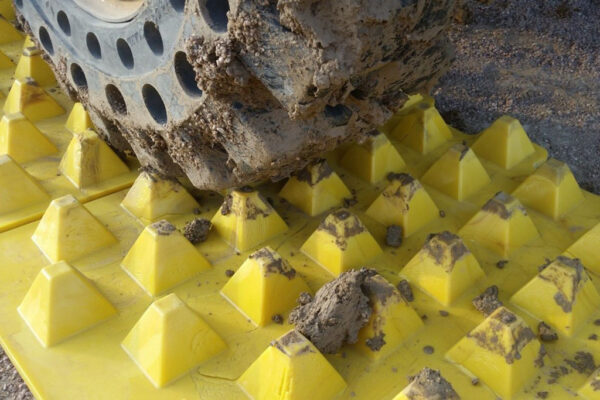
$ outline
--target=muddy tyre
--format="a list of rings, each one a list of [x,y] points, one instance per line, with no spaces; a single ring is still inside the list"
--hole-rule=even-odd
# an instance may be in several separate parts
[[[143,165],[169,176],[187,176],[196,187],[203,189],[222,189],[268,178],[278,179],[305,165],[310,159],[347,141],[360,139],[389,117],[406,99],[406,94],[426,90],[448,66],[451,57],[445,34],[453,12],[455,0],[144,0],[133,12],[119,14],[118,6],[103,16],[85,7],[91,0],[44,1],[40,0],[15,0],[21,24],[36,38],[45,51],[64,89],[86,105],[100,133],[119,153],[135,153]]]

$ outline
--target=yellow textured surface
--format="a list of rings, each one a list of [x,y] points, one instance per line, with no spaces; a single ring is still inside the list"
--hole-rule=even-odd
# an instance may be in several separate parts
[[[56,87],[38,87],[66,112],[48,119],[27,118],[59,151],[22,163],[3,156],[0,171],[0,343],[38,399],[248,399],[388,399],[393,399],[409,384],[407,378],[426,366],[439,370],[463,399],[530,398],[548,391],[548,398],[570,398],[575,392],[588,399],[598,398],[600,353],[600,311],[597,306],[600,266],[597,246],[600,229],[600,198],[556,177],[562,168],[538,169],[547,159],[545,150],[529,142],[520,124],[506,118],[479,136],[466,136],[444,124],[429,98],[420,98],[394,116],[371,144],[347,146],[327,156],[327,162],[353,197],[340,209],[324,201],[329,193],[300,193],[320,215],[311,216],[284,199],[279,195],[286,182],[270,183],[221,196],[214,193],[203,194],[200,201],[190,200],[182,186],[173,198],[170,183],[141,178],[133,193],[125,190],[135,180],[135,163],[128,161],[129,172],[79,190],[57,169],[75,132],[83,133],[90,123],[81,112],[65,127],[72,105]],[[344,269],[365,265],[374,268],[383,276],[376,281],[393,294],[384,302],[373,296],[374,315],[360,333],[358,344],[345,346],[339,354],[322,356],[305,338],[285,335],[292,327],[286,322],[294,293],[304,283],[312,294]],[[188,220],[199,217],[210,219],[215,223],[205,242],[192,247],[177,233],[162,238],[147,230],[148,223],[164,218],[180,230]],[[422,253],[429,234],[447,231],[459,235],[469,252],[446,263],[453,247],[439,251],[440,262]],[[581,258],[584,268],[573,288],[558,270],[549,283],[537,267],[562,255]],[[483,316],[470,301],[493,283],[498,286],[500,299],[512,317]],[[185,266],[176,279],[150,291],[134,271],[153,274],[169,270],[172,262]],[[285,276],[248,256],[267,246],[290,264]],[[539,200],[515,190],[533,176],[556,197]],[[535,335],[541,317],[558,330],[559,340],[544,344],[545,356]],[[386,224],[406,224],[407,232],[400,248],[386,246]],[[20,39],[0,45],[0,51],[17,64],[24,42]],[[12,85],[13,67],[0,70],[0,93],[6,97]],[[431,181],[423,176],[436,165],[453,165],[452,181],[440,182],[443,174],[430,172]],[[408,303],[393,287],[404,277],[412,287],[415,299]],[[563,319],[550,306],[571,295],[572,309]],[[382,332],[386,342],[377,353],[364,343]],[[456,145],[481,143],[461,160]],[[521,294],[547,300],[538,308],[534,302],[520,301]],[[348,158],[366,167],[364,174],[348,167]],[[375,212],[366,212],[381,196],[388,201]],[[273,312],[282,313],[284,321],[281,325],[270,320]],[[180,260],[182,245],[195,261]],[[389,181],[384,178],[390,172],[407,174]],[[423,266],[419,273],[409,273],[411,263]],[[264,303],[247,302],[259,292]],[[470,187],[469,173],[480,178]],[[259,317],[250,316],[252,308],[260,310]],[[9,100],[22,109],[20,99]],[[340,189],[324,185],[323,191]],[[201,267],[188,269],[194,261]],[[565,323],[575,324],[566,332]]]

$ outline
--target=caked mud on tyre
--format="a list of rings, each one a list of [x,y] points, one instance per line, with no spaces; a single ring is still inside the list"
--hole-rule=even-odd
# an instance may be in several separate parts
[[[345,141],[358,140],[386,120],[405,100],[407,94],[426,90],[448,66],[452,55],[444,33],[453,14],[454,0],[145,0],[139,9],[124,22],[112,22],[87,12],[78,5],[89,0],[64,1],[16,0],[20,22],[41,44],[65,89],[86,105],[100,133],[120,153],[135,153],[142,164],[168,176],[187,176],[196,187],[203,189],[222,189],[268,178],[278,179],[305,165],[311,159]]]

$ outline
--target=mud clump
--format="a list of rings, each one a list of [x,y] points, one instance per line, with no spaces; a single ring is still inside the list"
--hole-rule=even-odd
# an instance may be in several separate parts
[[[386,242],[387,246],[393,247],[397,248],[401,246],[403,239],[403,230],[402,226],[396,225],[392,225],[387,227],[386,236]]]
[[[546,342],[552,342],[558,340],[558,336],[557,332],[552,329],[552,328],[543,321],[538,324],[538,335],[541,341]]]
[[[481,294],[472,300],[473,306],[487,317],[495,310],[504,304],[498,299],[498,287],[495,285],[489,287]]]
[[[365,292],[365,284],[367,280],[377,274],[375,270],[363,268],[359,270],[350,270],[341,274],[334,280],[324,285],[313,298],[304,292],[298,300],[299,305],[290,314],[290,323],[294,324],[296,329],[311,341],[322,353],[331,354],[338,352],[345,343],[357,343],[359,330],[368,322],[372,312],[368,296]]]
[[[207,238],[212,225],[210,221],[206,219],[200,218],[195,218],[194,220],[190,221],[185,225],[183,234],[191,243],[195,245],[204,242]]]
[[[379,334],[366,340],[365,342],[367,346],[368,347],[373,351],[379,351],[386,343],[384,339],[385,335],[382,331]]]
[[[449,400],[457,400],[461,398],[459,396],[455,391],[450,383],[440,375],[439,370],[434,370],[425,366],[417,375],[409,377],[410,384],[410,388],[406,394],[407,398],[414,400],[438,399]]]

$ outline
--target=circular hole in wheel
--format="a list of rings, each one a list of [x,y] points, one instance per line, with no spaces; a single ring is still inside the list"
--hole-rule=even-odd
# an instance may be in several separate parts
[[[15,0],[15,4],[18,8],[22,8],[23,5],[23,1],[21,0]]]
[[[196,75],[192,65],[189,62],[185,53],[180,51],[176,53],[174,60],[174,67],[176,75],[180,84],[184,90],[188,95],[195,96],[202,96],[202,91],[197,85],[196,79]]]
[[[228,0],[200,0],[200,8],[206,22],[213,31],[218,32],[223,32],[227,31],[228,20],[227,13],[230,9],[229,2]]]
[[[161,124],[165,124],[167,121],[167,113],[166,108],[162,99],[160,95],[156,89],[151,85],[147,84],[142,87],[142,94],[144,102],[148,111],[151,116],[157,123]]]
[[[91,32],[89,32],[86,36],[86,43],[88,50],[93,57],[97,59],[99,59],[102,57],[100,44],[95,34]]]
[[[57,14],[57,22],[60,28],[67,36],[71,36],[71,29],[69,20],[65,12],[61,10]]]
[[[116,86],[112,84],[108,84],[105,88],[105,92],[107,100],[112,109],[115,113],[123,115],[127,113],[127,109],[125,101],[120,91]]]
[[[162,55],[163,51],[163,43],[161,34],[158,27],[155,23],[151,21],[147,21],[144,25],[144,36],[151,51],[156,55]]]
[[[77,64],[73,63],[70,68],[71,76],[73,81],[78,88],[83,89],[87,89],[87,80],[84,72],[81,67]]]
[[[117,40],[116,46],[118,54],[121,61],[124,66],[128,69],[132,69],[134,66],[134,60],[132,52],[130,47],[124,39],[121,38]]]
[[[185,6],[185,0],[170,0],[171,5],[176,11],[180,12],[184,10]]]
[[[54,53],[53,45],[48,32],[46,28],[42,26],[39,29],[39,39],[42,45],[47,52],[51,55],[55,54]]]

